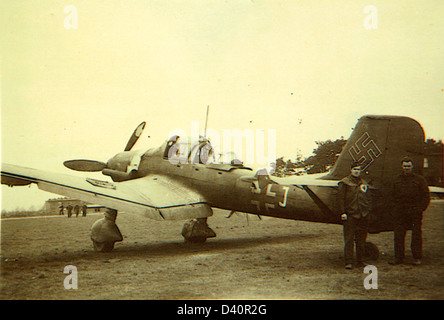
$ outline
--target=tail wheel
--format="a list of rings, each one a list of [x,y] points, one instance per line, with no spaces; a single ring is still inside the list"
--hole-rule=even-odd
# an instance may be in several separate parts
[[[371,242],[366,242],[365,245],[365,260],[377,260],[379,256],[379,250],[377,246]]]
[[[101,242],[93,241],[93,244],[95,251],[102,252],[109,252],[113,250],[115,242]]]

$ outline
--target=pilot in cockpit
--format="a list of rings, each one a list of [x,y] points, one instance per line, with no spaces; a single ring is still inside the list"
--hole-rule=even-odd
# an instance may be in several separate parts
[[[179,149],[178,142],[181,136],[175,135],[171,137],[170,137],[167,143],[167,145],[165,149],[163,157],[166,159],[170,159],[172,155],[173,156],[178,156],[179,154]]]
[[[196,154],[195,152],[193,163],[197,163],[206,164],[210,161],[212,161],[211,157],[213,157],[212,147],[210,143],[209,139],[203,136],[199,136],[199,141],[197,146],[196,147]]]

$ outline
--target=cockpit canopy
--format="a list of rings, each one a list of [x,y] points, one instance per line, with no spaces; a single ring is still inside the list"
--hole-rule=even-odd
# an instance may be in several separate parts
[[[163,156],[164,159],[168,159],[172,164],[183,163],[199,164],[222,163],[241,166],[242,162],[236,156],[234,152],[220,153],[215,150],[208,139],[201,136],[198,141],[189,139],[182,141],[179,136],[176,135],[169,138],[166,145]]]

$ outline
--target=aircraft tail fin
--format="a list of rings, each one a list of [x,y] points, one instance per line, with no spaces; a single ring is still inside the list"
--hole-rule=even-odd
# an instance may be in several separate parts
[[[401,161],[403,157],[407,156],[412,159],[414,166],[414,171],[419,174],[422,174],[424,158],[424,133],[423,129],[419,123],[411,118],[400,116],[391,116],[365,115],[360,118],[334,166],[330,173],[323,177],[323,179],[332,180],[338,180],[343,178],[349,174],[351,164],[355,161],[360,162],[362,169],[361,177],[376,187],[390,186],[393,181],[401,172]]]

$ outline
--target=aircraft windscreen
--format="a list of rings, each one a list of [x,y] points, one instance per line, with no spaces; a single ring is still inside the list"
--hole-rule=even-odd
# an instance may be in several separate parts
[[[192,148],[190,155],[190,159],[191,163],[196,163],[207,164],[215,162],[214,154],[213,149],[211,145],[208,141],[200,141],[200,142],[193,145]]]
[[[188,157],[190,148],[188,143],[177,142],[177,143],[172,144],[171,146],[167,146],[168,151],[167,154],[167,158],[173,163],[185,163],[188,161]]]

